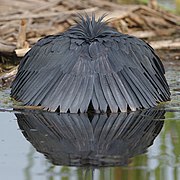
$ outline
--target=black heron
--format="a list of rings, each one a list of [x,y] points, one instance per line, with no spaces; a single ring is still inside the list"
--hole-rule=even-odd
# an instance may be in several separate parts
[[[108,26],[107,22],[103,22],[104,15],[96,21],[94,14],[90,18],[87,14],[85,18],[81,16],[77,24],[61,34],[48,36],[39,40],[24,57],[20,63],[17,75],[12,85],[11,96],[18,101],[22,101],[25,105],[42,106],[51,111],[69,112],[73,113],[84,112],[88,112],[90,105],[95,112],[106,112],[110,109],[111,112],[125,111],[130,110],[134,111],[138,109],[149,108],[155,106],[160,102],[166,101],[170,100],[170,93],[168,85],[164,75],[165,71],[162,63],[154,51],[152,47],[142,40],[129,35],[123,34]]]

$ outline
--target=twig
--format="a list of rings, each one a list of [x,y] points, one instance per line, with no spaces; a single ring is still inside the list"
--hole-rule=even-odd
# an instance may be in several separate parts
[[[31,11],[31,12],[35,13],[39,13],[38,12],[46,10],[55,6],[64,0],[56,0],[56,1],[49,3],[48,3],[43,6],[37,8]]]
[[[134,32],[130,33],[130,34],[139,38],[149,38],[153,37],[157,35],[154,31],[138,31]]]
[[[92,7],[94,8],[90,8],[82,10],[73,10],[61,12],[61,13],[59,12],[55,13],[57,12],[49,13],[50,12],[46,13],[36,14],[32,14],[26,13],[28,14],[17,15],[4,17],[0,17],[0,21],[5,21],[14,20],[23,19],[38,18],[42,18],[56,16],[62,16],[70,14],[84,13],[84,12],[88,13],[91,12],[96,11],[99,9],[96,7]]]
[[[25,45],[26,38],[26,34],[27,20],[26,19],[22,19],[21,22],[20,29],[19,27],[19,32],[17,40],[17,48],[23,48]]]
[[[4,44],[0,42],[0,52],[6,53],[10,53],[14,52],[14,51],[16,47],[12,45],[10,45]]]
[[[178,49],[176,50],[180,49],[180,39],[175,39],[177,40],[168,40],[154,41],[150,42],[150,45],[155,49]]]
[[[150,12],[153,14],[151,15],[157,16],[161,18],[162,17],[166,20],[174,24],[178,24],[180,20],[180,18],[177,16],[171,14],[167,14],[163,12],[165,11],[159,12],[161,11],[157,11],[153,9],[151,9],[146,6],[141,5],[140,7],[139,5],[139,9],[142,9],[148,12]]]
[[[17,65],[16,67],[15,67],[9,72],[4,73],[4,75],[1,75],[0,79],[2,80],[3,78],[4,81],[9,78],[16,75],[18,67]]]
[[[29,48],[25,48],[21,49],[16,49],[15,52],[17,56],[18,57],[22,57],[31,49]]]

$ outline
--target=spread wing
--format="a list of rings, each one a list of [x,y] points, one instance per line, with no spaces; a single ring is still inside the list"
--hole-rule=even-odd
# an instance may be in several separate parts
[[[77,46],[74,48],[70,38],[66,37],[59,35],[61,36],[51,36],[40,40],[25,56],[22,60],[19,67],[18,72],[14,81],[12,85],[11,95],[16,99],[23,102],[27,105],[42,105],[53,110],[58,108],[57,102],[60,97],[65,95],[63,93],[73,81],[75,77],[71,71],[78,59],[81,49]]]
[[[159,102],[169,100],[170,96],[169,88],[164,75],[165,72],[162,64],[160,60],[156,55],[151,47],[143,41],[132,36],[124,35],[114,39],[110,42],[104,43],[105,46],[109,48],[108,55],[108,59],[111,66],[115,73],[112,73],[111,84],[113,84],[112,88],[109,86],[113,94],[114,89],[113,85],[120,91],[130,109],[133,110],[141,108],[148,108],[154,106]]]
[[[12,85],[12,96],[28,105],[41,105],[52,111],[58,109],[62,112],[67,112],[68,110],[73,113],[82,112],[87,112],[90,102],[96,111],[106,111],[109,106],[111,112],[127,111],[128,107],[132,110],[154,106],[161,101],[169,99],[169,89],[164,76],[164,70],[160,61],[150,46],[143,42],[135,38],[128,36],[111,38],[98,39],[90,44],[80,39],[74,39],[61,35],[57,36],[50,36],[39,41],[25,56],[20,64],[18,73]]]

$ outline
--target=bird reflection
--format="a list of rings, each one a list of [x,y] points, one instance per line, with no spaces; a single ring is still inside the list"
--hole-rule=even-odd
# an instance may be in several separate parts
[[[163,121],[158,119],[164,119],[165,110],[150,109],[148,110],[138,111],[126,113],[112,114],[60,114],[49,112],[26,112],[16,113],[18,124],[23,134],[30,143],[35,147],[37,151],[43,153],[53,164],[58,165],[81,166],[95,166],[99,167],[108,166],[118,166],[127,165],[130,158],[146,152],[147,148],[152,145],[154,140],[160,132],[163,126]]]

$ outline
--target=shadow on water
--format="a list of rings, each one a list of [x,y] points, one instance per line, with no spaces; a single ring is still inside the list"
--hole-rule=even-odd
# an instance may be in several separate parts
[[[127,166],[130,158],[145,153],[148,147],[152,145],[154,140],[160,132],[165,121],[163,121],[165,112],[164,110],[151,109],[127,113],[113,114],[108,115],[106,114],[98,114],[91,115],[83,114],[62,114],[43,112],[28,112],[16,113],[18,124],[23,134],[30,143],[35,147],[37,151],[44,154],[54,165],[78,166],[93,167]]]

